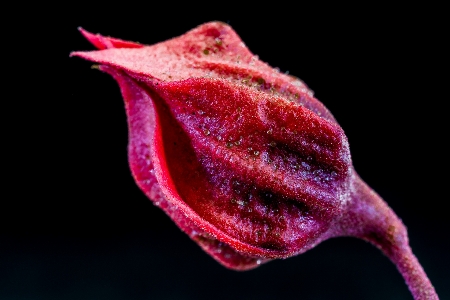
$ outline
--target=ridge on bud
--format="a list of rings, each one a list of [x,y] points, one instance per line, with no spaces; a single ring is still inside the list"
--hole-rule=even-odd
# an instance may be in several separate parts
[[[179,37],[150,46],[92,34],[82,29],[82,33],[99,51],[75,52],[71,54],[100,64],[99,69],[111,75],[119,84],[125,103],[129,128],[129,162],[134,179],[143,192],[158,206],[186,233],[214,258],[225,266],[237,270],[247,270],[276,258],[284,258],[302,253],[328,238],[349,235],[365,239],[380,248],[399,268],[416,299],[437,299],[434,289],[409,248],[405,228],[386,203],[359,178],[352,165],[347,137],[332,115],[300,79],[280,72],[261,61],[247,49],[237,34],[225,23],[211,22],[202,25]]]

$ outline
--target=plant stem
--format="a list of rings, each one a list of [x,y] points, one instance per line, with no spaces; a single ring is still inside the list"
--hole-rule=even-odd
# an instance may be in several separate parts
[[[434,288],[420,264],[410,248],[406,228],[402,222],[380,196],[376,193],[355,173],[353,178],[350,196],[350,200],[347,213],[340,221],[338,225],[336,235],[344,235],[357,237],[365,240],[371,243],[380,249],[395,264],[402,275],[412,294],[415,300],[439,300]]]

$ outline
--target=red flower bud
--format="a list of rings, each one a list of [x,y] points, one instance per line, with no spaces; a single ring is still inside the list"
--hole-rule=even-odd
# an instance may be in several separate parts
[[[286,258],[306,251],[327,238],[348,235],[362,238],[376,245],[396,264],[416,299],[437,299],[437,295],[409,246],[405,227],[384,201],[359,178],[352,165],[347,138],[333,116],[312,94],[306,85],[297,78],[279,72],[260,60],[248,50],[234,31],[225,23],[211,22],[200,26],[179,37],[151,46],[147,46],[92,34],[80,29],[84,36],[102,51],[76,52],[71,54],[100,64],[99,68],[113,76],[119,84],[126,105],[129,127],[129,160],[132,173],[138,185],[147,196],[170,216],[174,222],[207,252],[226,267],[238,270],[250,269],[275,258]]]

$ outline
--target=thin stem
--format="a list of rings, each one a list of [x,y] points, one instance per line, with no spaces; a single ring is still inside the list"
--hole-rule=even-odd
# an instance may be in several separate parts
[[[384,254],[390,258],[402,275],[412,294],[415,300],[439,300],[434,288],[417,259],[410,249],[406,228],[401,221],[387,204],[355,173],[351,191],[351,198],[347,213],[340,221],[336,235],[347,235],[361,238],[371,243],[380,249]]]

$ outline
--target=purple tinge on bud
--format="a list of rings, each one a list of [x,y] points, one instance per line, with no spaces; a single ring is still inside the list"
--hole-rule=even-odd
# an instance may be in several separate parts
[[[313,95],[306,85],[297,78],[281,73],[260,60],[248,50],[235,32],[226,23],[213,22],[202,25],[179,37],[150,46],[92,34],[81,29],[82,34],[101,51],[75,52],[71,54],[100,64],[100,69],[112,75],[119,84],[125,102],[129,128],[129,162],[135,180],[145,194],[171,217],[174,222],[206,251],[226,267],[238,270],[250,269],[274,258],[285,258],[308,250],[327,238],[343,235],[357,236],[375,244],[399,266],[402,262],[420,269],[411,260],[412,252],[407,263],[402,255],[408,251],[406,232],[401,222],[378,195],[365,185],[353,169],[346,136],[329,111]],[[406,275],[409,269],[398,267],[418,299],[438,299],[434,298],[420,298],[427,286],[427,278],[417,283]]]
[[[221,23],[208,23],[180,37],[150,47],[82,32],[93,44],[104,51],[78,52],[73,54],[101,64],[101,69],[111,74],[119,82],[126,104],[130,130],[130,164],[137,183],[148,196],[171,216],[174,221],[207,251],[228,267],[241,269],[255,266],[264,259],[290,256],[305,251],[319,242],[334,220],[341,215],[345,204],[351,170],[350,156],[345,135],[326,108],[312,96],[312,92],[299,79],[280,73],[259,60],[249,51],[231,28]]]

